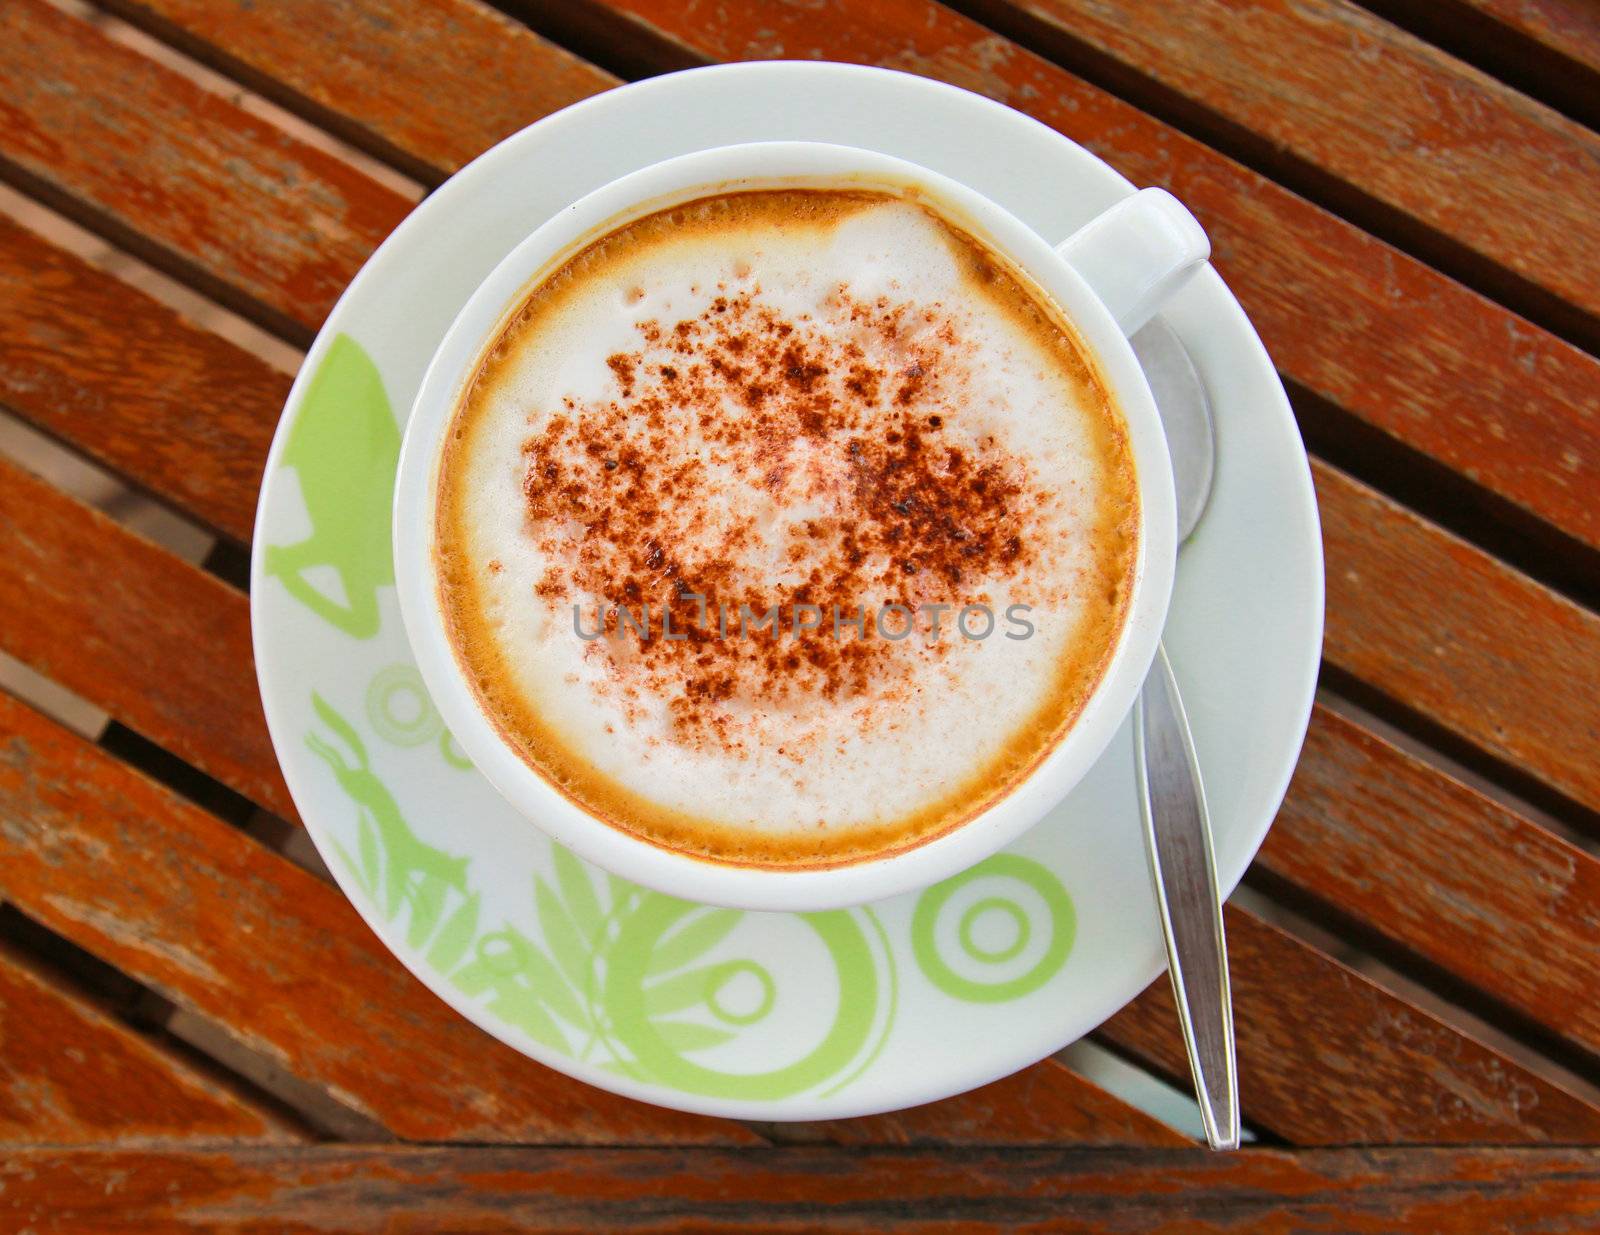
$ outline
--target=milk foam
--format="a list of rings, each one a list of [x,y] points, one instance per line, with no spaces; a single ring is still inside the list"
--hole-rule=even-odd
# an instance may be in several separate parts
[[[1054,744],[1097,679],[1120,626],[1133,555],[1136,500],[1120,422],[1081,354],[1022,291],[920,204],[881,196],[800,212],[777,201],[743,210],[734,196],[618,237],[535,297],[525,323],[508,330],[458,417],[440,510],[447,608],[453,606],[459,649],[503,731],[521,737],[532,761],[597,814],[674,846],[732,860],[790,862],[873,850],[932,834],[981,808]],[[886,600],[985,605],[996,620],[989,638],[963,639],[946,610],[938,640],[926,628],[893,646],[881,639],[829,690],[825,666],[785,671],[782,657],[705,641],[703,664],[676,649],[642,648],[636,634],[587,641],[574,630],[594,631],[596,605],[652,602],[657,640],[660,608],[714,579],[725,593],[871,609]],[[734,363],[779,339],[804,347],[764,365]],[[909,458],[937,481],[913,492],[894,460]],[[1027,605],[1032,638],[1005,619],[1010,605]],[[936,516],[962,476],[964,510]],[[615,595],[635,570],[649,595]],[[984,525],[977,553],[959,524]]]

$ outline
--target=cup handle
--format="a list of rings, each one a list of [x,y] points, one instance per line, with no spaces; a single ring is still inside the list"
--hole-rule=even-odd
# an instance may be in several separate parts
[[[1210,254],[1209,240],[1199,222],[1175,197],[1160,188],[1146,188],[1106,209],[1055,249],[1079,275],[1110,311],[1124,333],[1131,336],[1205,263]]]

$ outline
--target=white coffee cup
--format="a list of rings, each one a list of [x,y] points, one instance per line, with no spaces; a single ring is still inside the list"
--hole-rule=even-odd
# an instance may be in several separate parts
[[[1056,248],[980,193],[914,164],[867,150],[819,143],[777,142],[722,147],[670,159],[613,181],[555,215],[511,252],[474,292],[442,340],[426,372],[406,427],[395,492],[394,555],[400,606],[408,636],[427,688],[460,746],[503,796],[553,839],[615,875],[687,899],[756,910],[822,910],[877,900],[952,876],[1012,842],[1062,800],[1101,755],[1130,709],[1153,657],[1170,601],[1175,558],[1175,500],[1167,444],[1153,398],[1127,338],[1206,261],[1210,249],[1203,230],[1183,206],[1162,190],[1148,189],[1123,199]],[[1053,299],[1087,344],[1126,422],[1141,502],[1139,550],[1125,623],[1108,667],[1074,724],[1026,779],[971,821],[911,849],[830,869],[786,870],[730,865],[672,851],[618,829],[584,810],[520,757],[484,713],[454,653],[441,609],[435,550],[437,471],[448,424],[487,347],[536,285],[591,241],[638,217],[695,198],[741,189],[876,186],[902,191],[912,185],[990,248],[1010,259]]]

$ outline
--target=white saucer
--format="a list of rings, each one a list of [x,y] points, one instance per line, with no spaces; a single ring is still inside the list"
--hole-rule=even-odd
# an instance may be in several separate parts
[[[387,517],[399,428],[437,341],[478,280],[546,217],[605,181],[670,155],[722,144],[787,137],[881,149],[969,183],[1057,242],[1133,187],[1084,149],[1020,114],[954,87],[887,71],[818,63],[728,65],[657,78],[600,95],[532,126],[485,154],[422,203],[371,258],[332,312],[297,379],[270,455],[258,512],[251,586],[256,660],[269,727],[298,810],[346,893],[387,946],[436,993],[487,1031],[548,1065],[605,1088],[681,1109],[764,1120],[835,1118],[913,1105],[981,1085],[1053,1053],[1105,1020],[1161,972],[1163,956],[1141,843],[1128,726],[1068,801],[1006,853],[940,886],[857,910],[799,916],[705,909],[631,887],[556,849],[463,761],[420,687],[395,603]],[[1321,643],[1323,559],[1308,464],[1284,392],[1254,331],[1220,278],[1208,270],[1164,314],[1188,347],[1215,403],[1219,441],[1216,487],[1202,526],[1181,554],[1166,644],[1182,686],[1212,804],[1219,872],[1231,891],[1261,842],[1289,781],[1309,717]]]

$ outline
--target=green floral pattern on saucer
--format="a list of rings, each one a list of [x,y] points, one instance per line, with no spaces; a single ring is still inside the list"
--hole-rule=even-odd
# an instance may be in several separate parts
[[[834,1094],[859,1080],[879,1058],[900,1014],[904,965],[948,999],[983,1004],[1019,999],[1045,984],[1069,958],[1076,926],[1072,900],[1054,873],[1032,858],[1003,853],[919,895],[906,939],[895,939],[873,907],[809,914],[755,914],[694,904],[604,874],[548,840],[548,859],[528,871],[522,924],[488,911],[468,857],[422,839],[377,769],[367,734],[407,759],[437,759],[434,775],[476,774],[452,740],[412,664],[399,660],[379,666],[367,682],[354,720],[313,689],[304,746],[325,768],[353,816],[353,845],[332,836],[331,846],[369,914],[395,930],[411,953],[460,995],[546,1051],[637,1082],[683,1093],[748,1102]],[[393,580],[388,521],[399,438],[377,367],[355,341],[341,334],[331,344],[290,427],[281,465],[295,469],[312,530],[309,537],[265,548],[264,569],[307,611],[351,640],[372,640],[382,625],[378,590]],[[793,1018],[796,1006],[813,1004],[820,973],[829,996],[824,1013]],[[962,907],[952,928],[957,894],[978,880],[988,894]],[[1013,963],[1037,937],[1048,941],[1020,972]]]

